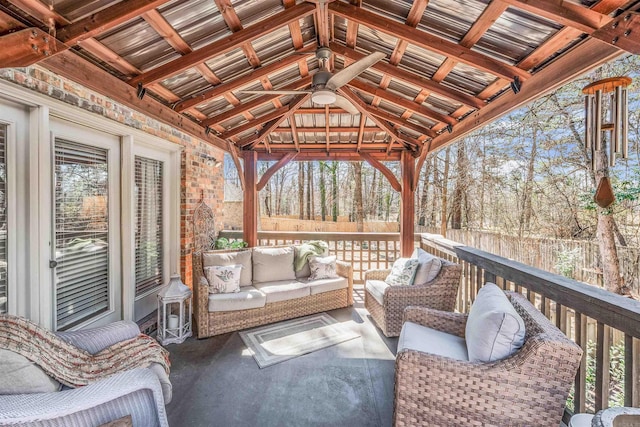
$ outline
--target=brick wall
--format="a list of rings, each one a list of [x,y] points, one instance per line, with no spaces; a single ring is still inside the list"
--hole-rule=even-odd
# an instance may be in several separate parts
[[[90,112],[183,146],[181,166],[180,219],[180,266],[182,279],[187,285],[192,286],[191,253],[193,246],[193,236],[192,215],[194,209],[203,194],[206,203],[213,209],[216,219],[216,228],[221,229],[224,223],[223,214],[224,183],[223,168],[216,168],[212,165],[207,164],[207,158],[213,158],[222,161],[224,152],[219,149],[186,134],[172,127],[125,106],[38,66],[25,68],[0,69],[0,78],[11,82]]]

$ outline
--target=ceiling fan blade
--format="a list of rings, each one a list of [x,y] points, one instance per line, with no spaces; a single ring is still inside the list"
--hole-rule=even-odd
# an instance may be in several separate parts
[[[386,57],[386,54],[379,52],[375,52],[350,65],[332,76],[327,82],[326,87],[334,91],[343,86],[377,62]]]
[[[354,115],[359,113],[359,109],[358,111],[353,104],[345,98],[339,95],[336,95],[336,99],[333,104],[334,105],[346,111],[350,114]]]
[[[243,93],[254,94],[264,94],[285,95],[298,95],[300,94],[313,93],[309,90],[240,90],[239,92]]]

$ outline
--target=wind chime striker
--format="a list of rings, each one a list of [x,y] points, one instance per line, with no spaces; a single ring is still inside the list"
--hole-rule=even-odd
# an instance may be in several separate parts
[[[585,96],[585,148],[591,152],[592,169],[596,172],[596,153],[602,150],[604,141],[609,144],[608,160],[611,167],[615,166],[616,156],[620,155],[624,159],[628,159],[628,109],[627,86],[631,83],[632,79],[628,77],[616,77],[597,81],[584,87],[582,91]],[[615,203],[615,197],[609,177],[604,175],[600,180],[593,200],[604,209]]]

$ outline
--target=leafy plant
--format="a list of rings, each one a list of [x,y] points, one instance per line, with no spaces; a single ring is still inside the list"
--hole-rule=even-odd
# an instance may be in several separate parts
[[[215,249],[239,249],[247,247],[248,245],[247,243],[241,240],[237,240],[231,241],[224,237],[222,237],[215,240]]]
[[[558,273],[564,276],[569,278],[573,278],[576,263],[581,257],[581,248],[568,249],[564,247],[556,252],[556,261],[555,268]]]

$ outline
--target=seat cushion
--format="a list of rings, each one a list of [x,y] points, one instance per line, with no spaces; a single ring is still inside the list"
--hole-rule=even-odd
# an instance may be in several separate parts
[[[61,384],[54,379],[48,376],[40,367],[23,356],[10,350],[0,349],[0,395],[7,394],[22,394],[55,392],[61,390]]]
[[[440,271],[442,266],[442,262],[440,258],[430,254],[420,248],[416,248],[412,254],[412,258],[417,259],[419,263],[414,278],[413,284],[418,285],[430,282],[436,278]]]
[[[524,344],[525,332],[524,322],[502,290],[496,285],[492,283],[487,283],[480,289],[468,315],[465,332],[465,337],[467,344],[469,360],[480,362],[490,362],[506,358],[515,352]]]
[[[289,247],[262,247],[254,248],[252,257],[253,261],[253,283],[263,283],[290,280],[296,280],[294,268],[294,250],[292,246]]]
[[[266,295],[266,302],[271,303],[305,297],[310,295],[310,289],[309,284],[295,280],[282,280],[284,281],[279,281],[264,283],[259,283],[255,284],[256,289],[257,289]]]
[[[266,295],[252,286],[240,287],[240,292],[234,293],[209,294],[209,301],[208,308],[210,312],[219,312],[240,310],[264,307],[266,303]]]
[[[384,305],[384,294],[386,290],[390,285],[384,281],[380,280],[367,280],[365,285],[365,289],[380,305]]]
[[[240,250],[242,251],[230,252],[204,252],[202,256],[203,267],[218,266],[224,266],[238,264],[242,265],[242,269],[240,277],[240,287],[252,285],[252,254],[251,250]]]
[[[462,361],[468,361],[467,347],[464,339],[460,337],[410,322],[404,322],[399,338],[397,351],[408,349],[441,356]]]
[[[342,289],[348,288],[348,279],[340,276],[336,278],[324,279],[306,280],[306,282],[310,288],[310,294],[313,295],[326,292]]]

